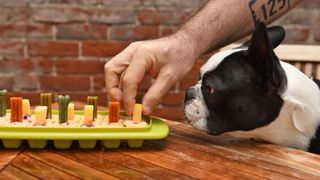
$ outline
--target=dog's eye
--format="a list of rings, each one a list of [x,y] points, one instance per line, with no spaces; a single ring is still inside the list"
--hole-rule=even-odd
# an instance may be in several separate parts
[[[215,91],[213,88],[209,88],[209,94],[213,94]]]

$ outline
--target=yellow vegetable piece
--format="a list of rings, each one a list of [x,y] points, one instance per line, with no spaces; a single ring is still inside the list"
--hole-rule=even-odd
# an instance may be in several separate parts
[[[23,99],[22,102],[22,114],[25,115],[31,116],[31,112],[30,103],[29,99]]]
[[[136,104],[134,105],[133,116],[133,122],[137,123],[140,122],[141,122],[142,118],[142,104]]]
[[[69,103],[68,108],[68,120],[74,120],[74,104],[73,103]]]
[[[38,125],[45,125],[46,123],[47,108],[49,107],[45,106],[37,106],[35,109],[35,121],[34,123]]]
[[[94,106],[92,105],[85,105],[84,108],[84,123],[85,125],[89,125],[92,124],[93,120],[93,114]]]

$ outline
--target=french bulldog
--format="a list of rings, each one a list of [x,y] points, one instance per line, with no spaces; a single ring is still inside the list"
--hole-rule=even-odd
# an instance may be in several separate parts
[[[285,36],[285,32],[283,28],[279,26],[274,26],[267,29],[265,23],[259,22],[256,26],[250,41],[237,48],[219,52],[213,55],[200,69],[200,79],[197,84],[187,89],[184,104],[184,113],[186,121],[196,128],[205,131],[210,134],[217,135],[228,132],[239,134],[247,137],[265,140],[272,143],[320,154],[320,98],[319,81],[308,77],[295,67],[285,62],[280,61],[273,51],[283,40]]]

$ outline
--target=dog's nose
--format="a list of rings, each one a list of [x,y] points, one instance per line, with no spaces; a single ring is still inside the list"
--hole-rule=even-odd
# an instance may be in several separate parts
[[[193,99],[194,99],[196,94],[195,93],[195,88],[194,87],[190,87],[192,88],[188,88],[186,91],[185,100],[186,101]]]

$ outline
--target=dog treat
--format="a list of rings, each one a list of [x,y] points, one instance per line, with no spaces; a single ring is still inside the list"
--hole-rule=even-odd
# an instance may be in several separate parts
[[[74,120],[74,104],[73,103],[69,103],[68,108],[68,120]]]
[[[133,122],[137,123],[141,122],[142,118],[142,104],[136,104],[134,105],[133,116]]]
[[[34,124],[37,125],[45,125],[46,123],[47,109],[49,108],[46,106],[37,106],[35,109],[35,117]]]
[[[98,97],[96,96],[88,96],[87,99],[87,104],[89,105],[93,105],[93,117],[94,119],[97,118],[97,111]]]
[[[41,106],[45,106],[49,107],[47,109],[47,113],[46,117],[47,119],[51,119],[52,117],[52,106],[51,108],[52,102],[52,93],[41,93],[40,96],[40,104]]]
[[[70,97],[69,95],[63,96],[64,95],[60,95],[58,96],[59,112],[59,122],[60,124],[65,123],[67,122],[68,118],[68,106],[70,102]]]
[[[120,106],[119,102],[109,102],[109,118],[108,122],[111,123],[118,122],[120,117],[119,112],[120,114]]]
[[[11,97],[10,100],[11,116],[11,122],[22,122],[22,97]]]
[[[6,102],[8,91],[4,89],[5,90],[0,90],[0,117],[4,117],[6,114]]]
[[[94,106],[92,105],[85,105],[84,108],[84,125],[91,125],[93,121],[94,117],[93,119],[94,110]]]
[[[31,110],[30,103],[29,99],[22,99],[22,114],[27,116],[31,116]]]

